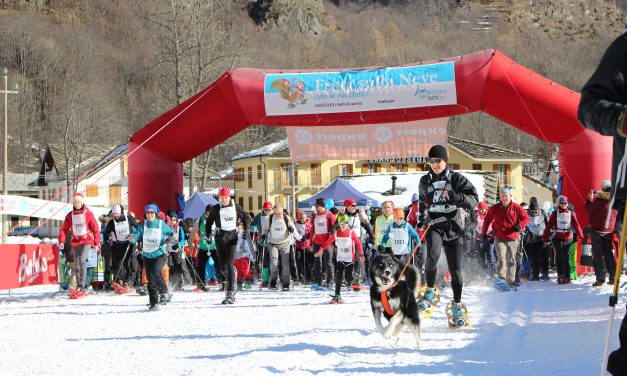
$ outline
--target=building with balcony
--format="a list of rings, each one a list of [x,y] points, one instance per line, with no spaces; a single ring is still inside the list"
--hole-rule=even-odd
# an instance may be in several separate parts
[[[234,168],[236,199],[239,205],[249,211],[260,210],[263,202],[268,201],[286,206],[292,201],[292,164],[287,140],[282,140],[260,148],[230,158]],[[331,160],[294,163],[294,197],[296,201],[312,196],[326,187],[338,176],[352,176],[366,174],[427,171],[428,167],[428,159],[425,155],[412,158],[406,158],[371,160]],[[497,178],[497,190],[507,185],[512,187],[515,199],[520,203],[523,197],[522,164],[533,160],[530,156],[493,146],[473,142],[449,136],[449,165],[456,170],[469,170],[494,172]]]

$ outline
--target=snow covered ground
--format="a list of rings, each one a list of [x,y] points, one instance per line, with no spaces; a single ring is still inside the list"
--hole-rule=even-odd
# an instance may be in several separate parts
[[[599,375],[609,311],[608,302],[610,287],[592,288],[593,278],[588,277],[573,284],[562,286],[552,282],[527,282],[516,292],[498,293],[488,286],[474,285],[465,287],[463,300],[469,309],[473,329],[448,330],[443,307],[451,298],[450,288],[443,291],[442,300],[432,317],[421,321],[422,347],[418,351],[408,330],[403,331],[398,344],[393,340],[385,340],[375,331],[367,292],[343,292],[345,305],[329,305],[328,293],[297,287],[288,292],[252,291],[238,293],[236,305],[220,306],[223,294],[216,291],[207,293],[180,292],[175,295],[174,301],[157,312],[147,312],[147,297],[132,294],[125,296],[98,294],[79,300],[70,300],[62,296],[52,297],[57,286],[39,286],[12,291],[12,298],[21,298],[22,302],[7,302],[7,291],[0,292],[0,331],[2,338],[0,345],[1,373],[7,375],[97,375],[101,374],[222,375],[318,374],[323,375],[346,374],[374,375],[389,374],[468,375]],[[623,287],[620,305],[617,309],[610,349],[618,347],[617,334],[626,301]]]

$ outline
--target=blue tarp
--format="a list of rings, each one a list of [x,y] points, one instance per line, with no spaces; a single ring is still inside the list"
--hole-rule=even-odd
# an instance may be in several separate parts
[[[345,180],[337,177],[329,186],[317,194],[309,198],[303,200],[299,200],[297,207],[300,209],[307,209],[311,208],[318,197],[322,197],[326,199],[330,198],[334,200],[335,206],[343,208],[344,200],[351,197],[355,199],[358,206],[365,206],[376,207],[380,206],[378,200],[373,199],[358,191]]]
[[[209,193],[199,192],[195,192],[185,203],[184,218],[191,218],[196,219],[200,218],[205,211],[206,205],[214,205],[218,203],[216,199]]]

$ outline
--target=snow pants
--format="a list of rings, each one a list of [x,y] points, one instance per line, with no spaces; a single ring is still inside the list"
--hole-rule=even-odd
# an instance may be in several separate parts
[[[168,256],[164,254],[156,258],[150,258],[144,257],[143,260],[146,272],[146,276],[148,281],[148,286],[149,300],[150,304],[157,304],[159,300],[159,294],[168,294],[168,288],[162,273],[162,271],[168,260]]]
[[[606,270],[608,272],[610,281],[614,279],[616,268],[616,262],[613,253],[612,234],[602,235],[595,231],[592,231],[592,247],[593,263],[596,277],[596,281],[603,282],[605,281]]]
[[[236,252],[237,240],[237,235],[236,231],[230,231],[226,232],[222,231],[217,235],[215,236],[218,253],[219,267],[221,274],[227,283],[225,291],[236,291],[236,270],[234,266],[234,257]]]
[[[552,241],[556,254],[556,264],[557,268],[558,276],[563,276],[570,279],[570,258],[569,260],[570,246],[573,240],[564,240],[554,239]]]
[[[461,269],[461,262],[463,255],[463,236],[452,240],[444,241],[440,233],[430,229],[427,235],[427,244],[428,248],[425,269],[427,285],[431,288],[435,287],[435,282],[437,271],[437,264],[440,257],[442,248],[444,249],[451,278],[451,285],[455,302],[460,302],[462,293],[463,279]]]
[[[350,262],[338,261],[336,270],[335,279],[335,296],[340,295],[341,288],[343,279],[347,280],[347,284],[352,284],[353,279],[353,275],[354,263]]]
[[[334,247],[330,245],[323,253],[320,257],[314,257],[314,264],[313,273],[314,283],[322,286],[322,267],[324,262],[326,269],[326,282],[327,286],[331,286],[333,284],[334,270],[333,256],[334,254]],[[320,245],[314,244],[313,249],[314,254],[320,250]]]
[[[198,252],[197,259],[195,267],[196,268],[197,278],[200,278],[200,281],[197,281],[198,287],[206,285],[206,269],[207,265],[210,255],[208,250],[204,249],[199,249]]]

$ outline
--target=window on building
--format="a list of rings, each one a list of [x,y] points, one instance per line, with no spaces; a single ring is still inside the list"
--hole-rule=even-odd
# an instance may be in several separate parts
[[[408,172],[408,164],[396,163],[390,165],[390,172]]]
[[[252,188],[253,186],[253,168],[254,167],[250,166],[247,168],[248,188]],[[252,208],[252,205],[251,206]]]
[[[510,185],[511,183],[511,168],[509,164],[494,164],[493,167],[493,171],[497,172],[498,181],[499,189],[500,189],[506,185]]]
[[[311,185],[314,186],[318,186],[322,185],[321,172],[321,165],[318,163],[312,163],[311,166]]]
[[[262,180],[263,178],[263,172],[262,165],[257,165],[257,180]]]
[[[459,170],[460,168],[460,164],[456,163],[449,163],[448,166],[453,170]]]
[[[253,198],[254,197],[250,196],[248,198],[248,206],[247,210],[250,211],[254,210],[253,209]],[[252,167],[251,168],[252,170]]]
[[[235,170],[235,174],[234,178],[235,182],[243,182],[244,180],[244,168],[236,168]]]
[[[238,204],[242,209],[244,206],[244,201],[243,197],[239,197],[238,200]]]
[[[288,163],[282,163],[281,166],[281,185],[284,186],[291,186],[290,177],[290,166],[292,166]]]
[[[472,169],[475,170],[481,171],[482,169],[482,164],[478,163],[473,163],[472,165]]]
[[[261,209],[263,205],[263,197],[260,195],[258,195],[257,204],[257,209]]]
[[[86,185],[86,197],[98,197],[98,185],[92,184],[88,185]]]
[[[377,163],[366,163],[362,165],[362,173],[366,174],[373,174],[379,172],[381,172],[381,164]]]
[[[418,163],[416,166],[417,171],[428,171],[429,167],[429,164],[427,163]]]
[[[338,174],[338,176],[351,175],[353,174],[353,165],[351,164],[338,164],[337,168]]]
[[[116,203],[121,203],[121,186],[119,185],[111,185],[109,188],[109,205],[111,206]]]

